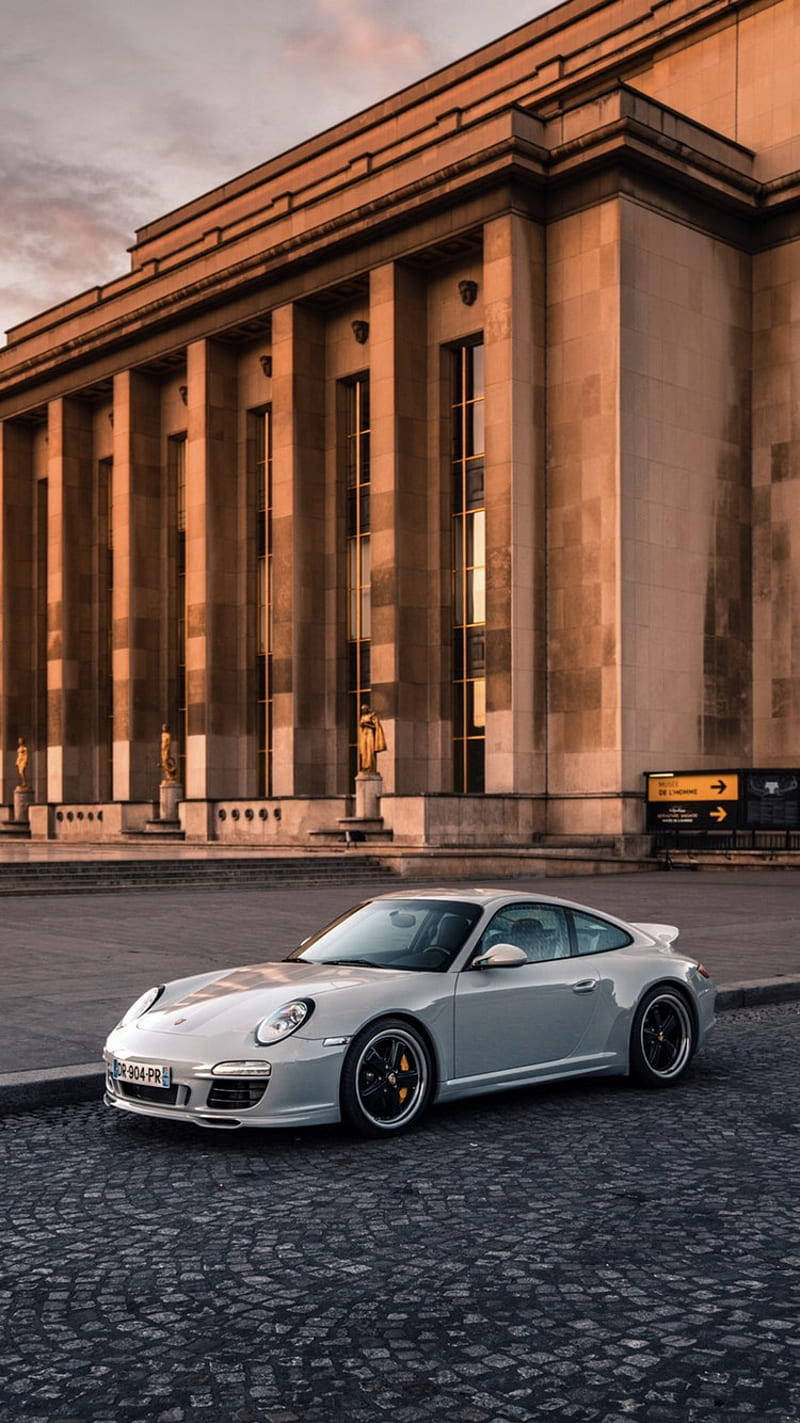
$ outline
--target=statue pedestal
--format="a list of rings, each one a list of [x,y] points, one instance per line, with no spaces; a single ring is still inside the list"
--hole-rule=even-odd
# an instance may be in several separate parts
[[[162,782],[159,787],[159,818],[147,820],[144,827],[144,833],[169,840],[184,840],[184,832],[180,825],[178,805],[184,796],[184,788],[178,782]]]
[[[0,821],[0,836],[9,838],[24,839],[30,838],[31,832],[29,812],[35,794],[31,787],[17,787],[13,791],[13,819]]]
[[[33,800],[33,790],[28,787],[16,787],[13,794],[14,802],[14,822],[18,824],[25,825],[29,825],[29,808]]]
[[[162,822],[168,822],[174,825],[179,822],[178,805],[184,794],[183,787],[176,782],[162,782],[159,789],[159,798],[160,818]]]
[[[355,781],[355,815],[338,818],[338,830],[323,830],[311,832],[332,840],[344,840],[348,845],[368,841],[392,841],[392,831],[384,828],[380,807],[383,784],[380,772],[362,772],[357,773]]]
[[[362,771],[357,774],[355,782],[355,819],[373,821],[380,820],[380,803],[383,785],[382,776],[377,772],[366,772]]]

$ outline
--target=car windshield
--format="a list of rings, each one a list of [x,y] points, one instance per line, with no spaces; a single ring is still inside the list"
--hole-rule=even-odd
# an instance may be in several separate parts
[[[473,904],[444,900],[414,898],[368,902],[347,913],[307,941],[288,956],[288,960],[334,964],[349,964],[397,970],[444,972],[451,964],[481,915],[481,908]]]

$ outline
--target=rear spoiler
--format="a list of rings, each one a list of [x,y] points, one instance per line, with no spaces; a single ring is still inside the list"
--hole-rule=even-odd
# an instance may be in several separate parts
[[[632,927],[655,939],[659,943],[668,947],[678,938],[680,932],[678,927],[671,925],[655,923],[633,923]]]

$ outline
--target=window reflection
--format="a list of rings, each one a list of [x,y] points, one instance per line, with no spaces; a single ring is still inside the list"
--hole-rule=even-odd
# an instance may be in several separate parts
[[[98,541],[97,548],[98,675],[98,708],[103,740],[103,760],[99,767],[98,799],[113,799],[113,590],[113,459],[105,458],[99,461],[97,468],[96,496]]]
[[[357,771],[357,735],[361,704],[370,697],[371,584],[370,527],[370,441],[369,376],[365,372],[344,383],[344,468],[346,487],[347,577],[348,696],[348,724],[350,775],[354,777]]]
[[[453,725],[454,743],[454,790],[479,794],[484,788],[486,701],[485,661],[486,580],[484,464],[484,352],[482,344],[464,344],[453,353],[453,388],[452,425],[454,669]]]
[[[248,411],[248,455],[251,465],[252,487],[255,493],[253,512],[256,561],[257,625],[256,670],[257,750],[257,794],[264,796],[272,795],[272,494],[271,411],[267,409]]]
[[[175,672],[175,725],[177,748],[177,780],[185,787],[187,724],[186,631],[186,433],[170,436],[168,443],[168,469],[174,517],[173,533],[174,569],[173,593],[176,613],[175,644],[176,659]]]

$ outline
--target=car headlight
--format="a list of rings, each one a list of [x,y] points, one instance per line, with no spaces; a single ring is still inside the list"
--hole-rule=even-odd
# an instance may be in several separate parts
[[[255,1029],[255,1040],[262,1045],[266,1045],[291,1035],[307,1021],[314,1009],[313,1000],[293,1000],[260,1022]]]
[[[137,999],[125,1014],[118,1025],[120,1027],[125,1026],[139,1018],[152,1007],[164,991],[164,984],[149,989]]]

